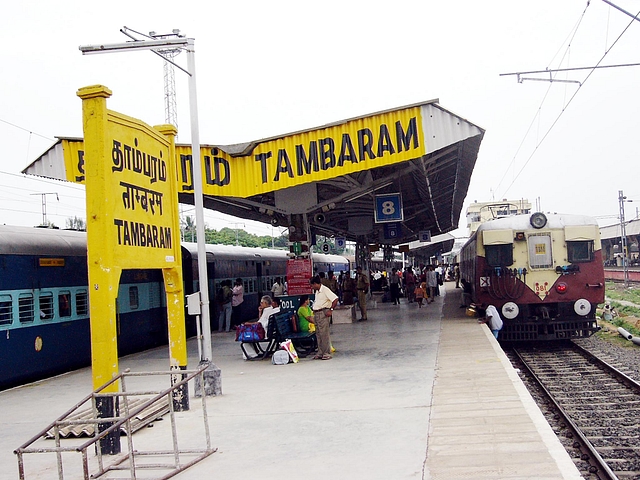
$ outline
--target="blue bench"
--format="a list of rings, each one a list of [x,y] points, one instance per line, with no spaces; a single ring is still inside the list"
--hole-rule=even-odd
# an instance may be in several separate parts
[[[290,311],[288,312],[281,312],[274,314],[276,323],[276,336],[278,345],[287,339],[291,340],[299,356],[305,357],[317,350],[317,340],[315,332],[295,332],[293,329],[293,322],[298,322],[297,314]]]

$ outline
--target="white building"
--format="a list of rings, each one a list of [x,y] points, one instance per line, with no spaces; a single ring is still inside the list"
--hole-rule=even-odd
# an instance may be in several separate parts
[[[497,218],[520,214],[526,214],[531,212],[531,204],[527,199],[515,200],[511,200],[503,199],[502,201],[480,202],[475,201],[467,208],[466,218],[470,236],[475,232],[480,224],[492,219]]]

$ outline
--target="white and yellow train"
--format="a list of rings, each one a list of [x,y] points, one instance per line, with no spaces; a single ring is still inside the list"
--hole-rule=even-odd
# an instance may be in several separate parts
[[[560,340],[590,336],[599,329],[595,315],[597,305],[604,302],[605,286],[599,228],[595,219],[586,216],[553,214],[538,213],[519,215],[496,219],[483,223],[464,246],[460,254],[461,278],[470,284],[472,303],[481,306],[494,305],[501,313],[504,324],[498,338],[504,342]]]

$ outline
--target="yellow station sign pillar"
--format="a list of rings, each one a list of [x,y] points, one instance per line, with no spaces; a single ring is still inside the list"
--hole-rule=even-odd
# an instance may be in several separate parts
[[[93,385],[95,389],[114,378],[118,373],[116,306],[120,276],[123,269],[162,269],[167,300],[170,363],[170,368],[183,371],[187,366],[186,342],[175,153],[175,137],[177,130],[171,124],[152,127],[138,120],[107,109],[106,101],[112,92],[102,84],[80,88],[77,93],[83,103],[84,153],[86,181],[87,226]],[[98,406],[100,417],[112,417],[115,407],[113,397],[102,397]],[[104,453],[119,453],[119,438],[111,438],[100,444]],[[188,409],[188,392],[177,392],[174,409]],[[120,387],[115,384],[108,388],[113,393]]]

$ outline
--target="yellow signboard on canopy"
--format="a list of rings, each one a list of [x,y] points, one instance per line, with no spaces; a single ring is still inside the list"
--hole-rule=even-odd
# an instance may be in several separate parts
[[[415,159],[427,154],[422,117],[423,109],[420,105],[355,119],[316,129],[267,140],[255,142],[242,151],[225,152],[222,147],[210,146],[201,146],[200,157],[203,174],[203,191],[205,195],[220,196],[247,197],[307,183],[328,179],[360,171]],[[83,183],[85,178],[83,145],[75,141],[63,140],[63,148],[68,181]],[[193,193],[191,146],[180,146],[176,147],[178,167],[178,188],[181,193]],[[133,151],[122,151],[131,156]]]

